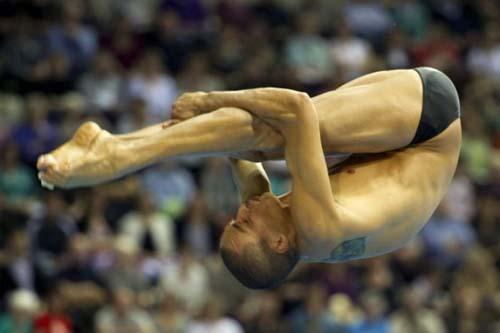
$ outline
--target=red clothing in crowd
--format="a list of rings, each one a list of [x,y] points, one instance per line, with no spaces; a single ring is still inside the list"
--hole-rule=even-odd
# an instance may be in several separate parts
[[[67,316],[60,314],[59,315],[46,313],[38,317],[35,321],[35,331],[38,333],[72,333],[72,325],[70,320]]]

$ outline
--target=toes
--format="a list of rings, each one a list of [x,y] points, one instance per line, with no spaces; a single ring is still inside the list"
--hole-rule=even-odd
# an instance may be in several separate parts
[[[50,154],[46,154],[48,155],[44,155],[40,156],[37,162],[37,169],[41,171],[45,171],[51,169],[56,169],[57,167],[57,162],[54,157]]]
[[[38,175],[38,177],[41,183],[41,186],[46,188],[50,190],[52,190],[54,189],[54,185],[45,180],[45,174],[43,172],[39,172]]]

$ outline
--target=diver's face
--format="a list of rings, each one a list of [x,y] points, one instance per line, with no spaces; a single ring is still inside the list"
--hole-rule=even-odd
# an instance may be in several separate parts
[[[272,230],[279,230],[281,226],[285,223],[284,218],[284,208],[277,197],[270,193],[265,193],[261,196],[252,198],[240,206],[236,218],[227,224],[221,239],[221,246],[232,248],[235,252],[244,248],[248,245],[258,243],[261,239],[266,240]]]

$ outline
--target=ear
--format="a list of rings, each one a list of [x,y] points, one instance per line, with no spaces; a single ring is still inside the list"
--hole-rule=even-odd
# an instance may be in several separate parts
[[[282,254],[288,251],[289,247],[289,242],[288,238],[284,235],[282,234],[278,234],[272,241],[271,239],[269,246],[276,252],[280,254]]]

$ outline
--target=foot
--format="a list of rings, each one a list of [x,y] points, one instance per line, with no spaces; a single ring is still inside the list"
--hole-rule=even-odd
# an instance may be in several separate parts
[[[114,165],[113,150],[114,137],[106,131],[102,130],[96,123],[88,122],[80,126],[72,138],[62,146],[48,154],[40,156],[37,163],[37,167],[39,171],[39,178],[44,186],[50,189],[54,187],[66,188],[70,188],[94,185],[111,179],[116,176],[116,170]]]

